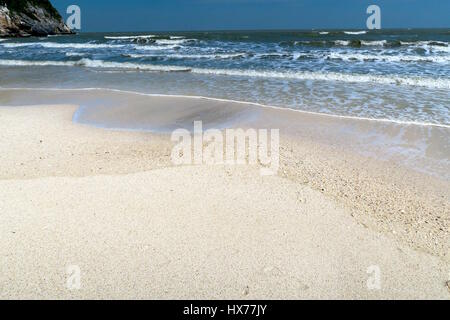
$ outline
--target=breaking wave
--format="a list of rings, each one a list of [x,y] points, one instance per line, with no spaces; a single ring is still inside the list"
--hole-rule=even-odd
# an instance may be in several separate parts
[[[345,61],[359,61],[363,62],[368,61],[389,62],[393,63],[408,62],[423,62],[445,64],[450,63],[450,56],[423,56],[401,55],[395,55],[397,56],[389,55],[384,55],[378,54],[378,55],[362,53],[347,53],[333,52],[325,56],[326,59],[339,59]]]
[[[234,54],[179,54],[125,54],[122,56],[133,58],[154,58],[175,59],[229,59],[242,58],[247,55],[244,53],[236,53]]]
[[[429,49],[433,50],[437,52],[445,52],[450,53],[450,48],[449,43],[445,42],[433,41],[422,41],[412,42],[393,40],[371,40],[349,39],[340,39],[336,40],[306,40],[300,41],[282,42],[281,45],[288,46],[296,46],[327,47],[341,46],[356,47],[370,46],[373,47],[379,46],[380,47],[409,47],[418,48]]]
[[[276,78],[286,79],[307,80],[333,81],[353,83],[374,83],[386,85],[399,85],[418,86],[439,89],[450,89],[450,79],[441,78],[441,79],[422,77],[390,76],[359,74],[351,74],[331,72],[310,72],[306,71],[298,72],[260,71],[254,70],[218,69],[212,69],[194,68],[190,71],[194,73],[236,76],[251,77]]]
[[[112,62],[100,60],[93,60],[85,58],[77,61],[36,61],[14,60],[0,60],[0,66],[51,66],[80,67],[110,69],[143,71],[162,72],[190,72],[198,74],[222,75],[246,77],[273,78],[285,79],[306,80],[335,81],[353,83],[374,83],[386,85],[397,85],[418,86],[437,89],[450,89],[450,79],[441,78],[380,75],[329,72],[287,71],[284,72],[278,71],[227,69],[189,68],[191,67],[143,64],[126,62]]]
[[[2,43],[1,46],[8,48],[32,47],[37,46],[37,47],[52,48],[65,48],[86,49],[94,49],[115,48],[119,48],[124,47],[124,45],[112,44],[105,44],[83,43],[65,43],[43,42],[31,42],[27,43]]]
[[[164,66],[158,66],[146,64],[139,64],[124,62],[111,62],[100,60],[93,60],[84,58],[78,61],[36,61],[14,60],[0,60],[0,65],[3,66],[60,66],[73,67],[78,66],[82,67],[95,68],[120,69],[128,70],[162,72],[188,72],[192,70],[186,67],[170,66],[162,65]]]
[[[106,39],[115,40],[125,40],[142,39],[154,38],[157,36],[155,35],[141,35],[137,36],[107,36],[103,37]]]
[[[358,35],[365,34],[368,32],[366,31],[344,31],[345,34],[350,35]]]

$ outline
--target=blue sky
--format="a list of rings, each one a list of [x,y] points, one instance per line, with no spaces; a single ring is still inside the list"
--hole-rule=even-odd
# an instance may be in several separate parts
[[[450,0],[129,0],[125,1],[103,0],[50,0],[63,16],[67,18],[66,9],[71,4],[77,4],[82,10],[82,32],[103,31],[157,31],[190,30],[223,30],[246,29],[306,29],[333,28],[342,29],[353,28],[358,29],[365,28],[367,19],[366,8],[371,4],[379,5],[382,13],[382,28],[429,28],[450,27]]]

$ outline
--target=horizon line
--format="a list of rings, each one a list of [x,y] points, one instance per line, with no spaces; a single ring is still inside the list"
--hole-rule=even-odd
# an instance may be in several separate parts
[[[408,30],[446,30],[450,31],[450,27],[393,27],[391,28],[374,29],[360,28],[295,28],[289,29],[283,28],[261,29],[203,29],[181,30],[133,30],[125,31],[127,30],[119,31],[95,30],[89,31],[77,30],[73,30],[79,33],[107,33],[105,32],[114,33],[131,33],[154,32],[254,32],[287,31],[350,31],[356,31],[379,32],[387,31]]]

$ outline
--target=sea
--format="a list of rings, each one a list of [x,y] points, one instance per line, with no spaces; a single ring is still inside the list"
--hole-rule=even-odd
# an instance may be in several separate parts
[[[153,94],[201,96],[258,103],[266,105],[345,117],[387,121],[424,126],[450,127],[450,29],[403,29],[399,30],[321,30],[170,32],[86,33],[64,36],[0,39],[0,88],[104,88]]]

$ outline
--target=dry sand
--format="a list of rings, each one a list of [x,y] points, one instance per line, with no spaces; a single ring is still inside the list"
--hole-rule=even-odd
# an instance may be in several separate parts
[[[3,107],[0,111],[0,298],[149,298],[281,299],[286,298],[428,298],[449,299],[450,263],[448,257],[448,183],[348,153],[342,154],[332,147],[291,136],[282,136],[282,168],[278,176],[260,177],[258,168],[249,166],[196,166],[172,167],[170,160],[171,144],[167,136],[146,133],[109,131],[75,124],[71,121],[76,106]],[[72,291],[67,288],[67,266],[78,265],[81,271],[81,289]],[[380,289],[370,290],[367,285],[375,275],[366,272],[375,266],[380,272]],[[420,223],[421,217],[430,223]]]

